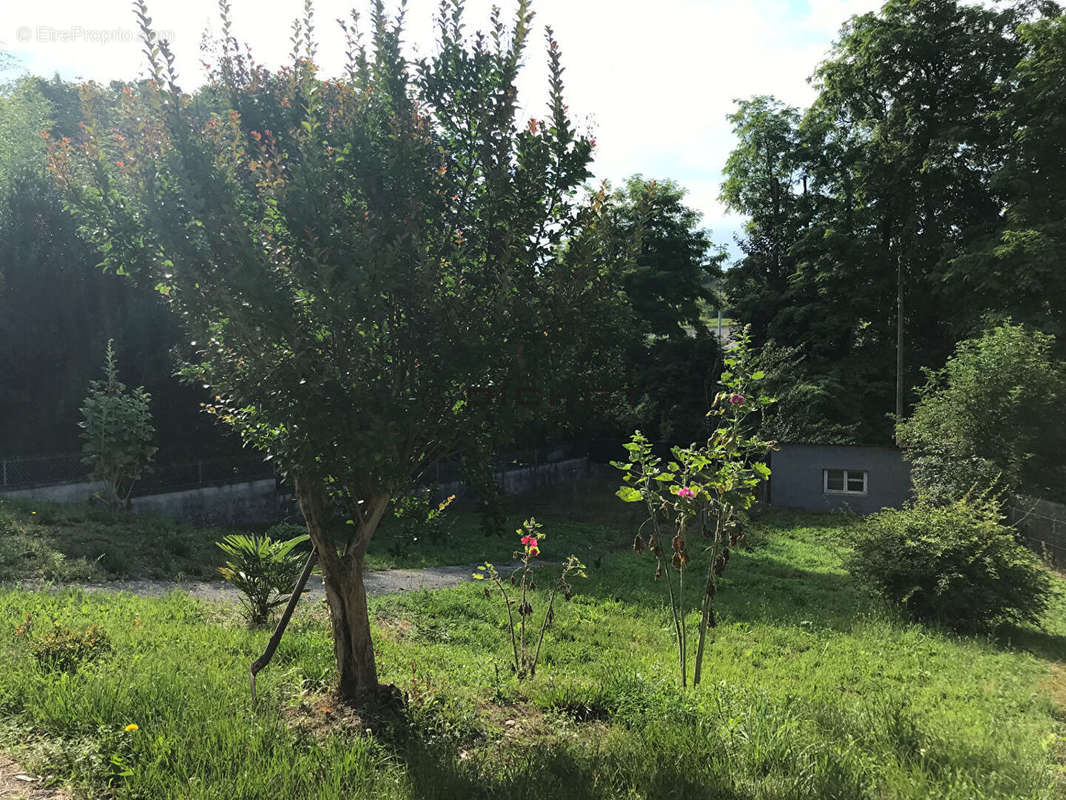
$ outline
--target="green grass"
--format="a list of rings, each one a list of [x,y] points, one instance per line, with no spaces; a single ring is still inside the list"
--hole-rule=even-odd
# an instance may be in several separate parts
[[[161,516],[114,513],[84,505],[70,505],[20,500],[0,500],[0,583],[22,579],[34,579],[60,582],[109,579],[132,576],[152,578],[214,578],[222,562],[221,553],[214,543],[228,531],[185,525]]]
[[[323,608],[306,603],[259,684],[261,703],[251,707],[246,672],[268,635],[242,626],[234,608],[201,604],[180,595],[153,600],[113,594],[0,592],[0,745],[13,750],[32,768],[60,776],[91,796],[126,798],[796,798],[1051,798],[1063,796],[1066,677],[1066,600],[1059,595],[1042,631],[1010,627],[982,637],[962,637],[902,622],[856,585],[841,567],[845,518],[777,515],[766,518],[752,535],[752,548],[731,561],[701,688],[678,689],[669,613],[649,559],[613,548],[624,536],[625,508],[596,526],[583,520],[607,510],[607,500],[590,490],[577,498],[532,497],[528,504],[550,531],[543,556],[552,561],[584,542],[601,558],[570,603],[560,604],[536,678],[519,684],[507,671],[509,647],[499,604],[474,583],[450,590],[378,598],[371,602],[381,676],[408,694],[405,712],[369,726],[322,710],[332,678],[332,658]],[[72,674],[46,672],[21,640],[9,635],[29,614],[33,625],[103,626],[114,651]],[[464,562],[489,557],[495,540],[467,536]],[[539,610],[546,597],[540,589],[533,604]]]
[[[215,543],[228,533],[243,532],[236,529],[198,528],[160,516],[114,513],[88,506],[0,499],[0,583],[28,579],[67,582],[116,579],[134,576],[158,579],[216,579],[225,558]],[[507,500],[505,529],[487,536],[482,529],[480,515],[468,510],[449,511],[441,535],[412,537],[394,518],[385,519],[368,555],[368,568],[381,569],[470,564],[485,560],[511,562],[517,543],[512,533],[530,514],[555,516],[547,532],[557,552],[573,553],[590,562],[626,543],[616,524],[631,518],[631,511],[604,492],[602,482],[585,480],[557,490]],[[574,512],[569,518],[560,518],[556,506],[561,503]]]

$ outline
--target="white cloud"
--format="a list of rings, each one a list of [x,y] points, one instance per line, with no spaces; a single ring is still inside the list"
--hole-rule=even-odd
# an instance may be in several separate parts
[[[577,119],[592,126],[597,140],[596,175],[616,182],[633,173],[676,180],[689,189],[691,204],[702,211],[717,240],[726,243],[741,220],[725,213],[717,199],[721,170],[733,140],[726,118],[735,98],[772,93],[791,104],[806,105],[814,95],[806,80],[826,52],[845,18],[880,6],[877,0],[659,0],[653,3],[618,0],[535,0],[536,20],[520,88],[525,114],[542,113],[547,93],[542,24],[553,24],[563,52],[568,103]],[[0,47],[15,53],[30,72],[98,80],[125,79],[144,73],[135,21],[127,0],[55,0],[33,4],[13,4],[2,15],[7,30],[0,29]],[[302,3],[232,0],[235,33],[240,41],[250,43],[259,60],[271,66],[285,62],[292,20],[302,9]],[[216,0],[184,0],[180,3],[154,1],[150,8],[156,29],[171,33],[185,85],[201,81],[199,44],[203,30],[217,26]],[[342,43],[334,19],[346,15],[351,0],[317,0],[315,8],[323,69],[334,74],[340,70]],[[432,46],[432,19],[438,0],[409,0],[407,36],[413,48],[426,53]],[[489,0],[468,0],[468,28],[487,25]]]

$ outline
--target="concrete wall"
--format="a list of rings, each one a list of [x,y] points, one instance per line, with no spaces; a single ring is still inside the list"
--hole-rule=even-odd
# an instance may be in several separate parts
[[[275,479],[267,479],[133,497],[130,504],[134,513],[156,513],[194,523],[211,525],[271,523],[280,520],[292,511],[290,498],[277,492]],[[51,485],[0,492],[0,497],[16,499],[32,499],[64,503],[86,503],[102,488],[102,484],[93,482]]]
[[[93,496],[103,489],[103,482],[76,482],[78,483],[54,484],[18,489],[6,489],[0,490],[0,497],[15,499],[39,500],[62,503],[88,503]]]
[[[890,448],[791,444],[781,444],[779,449],[771,454],[771,471],[769,501],[772,506],[818,511],[845,509],[862,514],[873,513],[887,507],[901,507],[911,496],[910,469],[900,451]],[[863,470],[867,472],[867,494],[834,494],[825,492],[823,471],[827,469]]]
[[[298,513],[290,496],[279,493],[273,478],[141,496],[132,499],[132,510],[136,513],[158,513],[192,523],[213,525],[270,523]],[[506,494],[517,494],[577,479],[586,475],[589,468],[588,459],[584,457],[535,466],[518,468],[497,473],[496,480]],[[86,503],[101,487],[97,482],[53,485],[0,492],[0,496],[21,499],[37,499],[55,502]],[[442,485],[442,494],[464,494],[462,485],[456,482]]]
[[[150,495],[133,498],[132,505],[134,513],[156,513],[200,525],[253,524],[272,523],[280,520],[294,511],[289,495],[278,494],[275,480],[271,478],[212,487],[203,487],[182,491]]]

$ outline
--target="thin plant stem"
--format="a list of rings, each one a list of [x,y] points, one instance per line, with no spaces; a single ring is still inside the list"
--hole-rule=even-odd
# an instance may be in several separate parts
[[[510,635],[512,646],[516,675],[520,669],[517,642],[516,644],[515,629],[511,607],[511,600],[509,598],[502,582],[497,575],[493,577],[498,586],[504,599],[507,610]]]
[[[701,615],[693,684],[695,686],[700,683],[708,622],[710,617],[712,600],[712,592],[715,586],[715,564],[719,556],[721,544],[720,538],[722,529],[720,512],[716,520],[714,537],[711,549],[711,554],[704,594],[701,605]]]
[[[530,667],[530,678],[535,675],[536,666],[539,660],[539,654],[553,606],[555,598],[557,594],[559,584],[556,584],[551,593],[541,626],[536,648]]]
[[[525,610],[527,606],[527,587],[528,563],[526,563],[523,573],[522,582],[521,586],[522,590],[521,596],[522,600],[519,610],[520,615],[521,637],[521,647],[522,663],[520,671],[526,667],[526,617]]]
[[[668,562],[666,569],[666,582],[668,589],[671,610],[675,627],[675,634],[677,639],[679,663],[681,673],[683,687],[686,681],[686,674],[683,654],[682,629],[678,614],[678,607],[674,595],[670,573],[671,566]],[[648,506],[658,549],[661,550],[661,531],[657,514],[650,500]],[[657,556],[657,569],[662,570],[662,559]]]

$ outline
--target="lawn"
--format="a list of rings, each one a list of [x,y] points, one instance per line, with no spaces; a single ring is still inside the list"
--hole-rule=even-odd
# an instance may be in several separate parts
[[[323,607],[305,603],[270,668],[259,676],[260,704],[251,706],[246,666],[261,650],[269,633],[244,627],[232,606],[206,604],[178,594],[155,600],[70,589],[52,593],[0,589],[0,747],[93,797],[294,798],[1048,798],[1062,797],[1066,707],[1066,599],[1060,596],[1047,616],[1045,630],[1010,628],[979,637],[962,637],[903,622],[853,582],[841,567],[847,517],[773,514],[760,521],[748,549],[730,562],[702,687],[678,689],[669,612],[649,559],[624,550],[628,510],[591,484],[521,501],[545,523],[544,558],[549,562],[581,549],[591,569],[572,600],[559,606],[536,677],[518,684],[507,669],[509,646],[500,605],[476,585],[371,600],[381,677],[405,694],[404,707],[363,721],[333,706],[328,695],[333,665]],[[50,670],[33,659],[24,637],[11,636],[29,613],[33,627],[99,625],[111,639],[112,650],[72,674]],[[422,552],[379,562],[475,561],[507,552],[510,544],[476,531],[476,519],[458,519],[446,542],[427,544]],[[533,602],[538,611],[545,598],[542,587]]]
[[[104,581],[131,577],[178,580],[220,580],[218,570],[225,556],[214,544],[229,532],[263,532],[266,526],[247,528],[199,528],[156,515],[134,516],[81,505],[0,499],[0,582],[24,579],[55,582]],[[387,516],[377,534],[367,561],[370,569],[411,568],[474,563],[481,560],[510,561],[518,544],[509,534],[529,515],[554,517],[552,535],[561,548],[591,562],[627,543],[623,530],[634,520],[634,510],[619,503],[605,490],[602,480],[590,480],[509,500],[501,530],[486,536],[480,515],[461,507],[447,514],[440,534],[425,536]],[[288,537],[300,532],[294,525],[281,533]]]

